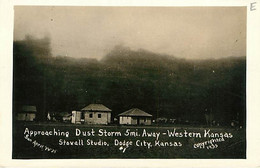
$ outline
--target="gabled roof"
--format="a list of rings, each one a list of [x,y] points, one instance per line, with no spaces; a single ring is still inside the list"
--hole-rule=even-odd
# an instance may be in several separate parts
[[[26,105],[22,106],[22,112],[36,112],[37,110],[36,111],[36,106],[29,106]]]
[[[89,105],[85,107],[82,109],[80,110],[85,111],[98,111],[107,112],[111,112],[112,110],[101,104],[89,104]]]
[[[152,115],[145,112],[137,108],[133,108],[120,114],[117,116],[139,116],[148,117],[152,117]]]

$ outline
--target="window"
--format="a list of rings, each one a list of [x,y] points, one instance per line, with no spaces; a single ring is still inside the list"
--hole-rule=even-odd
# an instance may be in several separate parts
[[[84,113],[79,113],[75,115],[80,115],[81,120],[82,119],[86,118],[85,117]]]
[[[147,120],[148,119],[144,118],[144,122],[147,122]]]
[[[101,114],[98,114],[98,118],[101,118]]]
[[[89,114],[89,118],[93,118],[93,114]]]

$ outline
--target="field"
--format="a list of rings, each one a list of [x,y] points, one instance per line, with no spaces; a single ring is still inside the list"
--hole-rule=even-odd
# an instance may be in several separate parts
[[[245,129],[239,128],[218,127],[188,126],[181,125],[163,126],[109,126],[79,125],[75,125],[63,123],[40,123],[29,122],[25,123],[15,123],[13,130],[13,159],[42,159],[47,158],[51,159],[64,158],[75,158],[79,159],[96,158],[200,158],[219,159],[238,158],[242,159],[246,158],[246,144]]]

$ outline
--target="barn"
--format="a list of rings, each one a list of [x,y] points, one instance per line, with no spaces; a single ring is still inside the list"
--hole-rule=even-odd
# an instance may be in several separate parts
[[[122,113],[118,115],[119,117],[119,124],[124,125],[151,125],[151,121],[152,115],[145,112],[137,108],[133,108],[129,110]]]
[[[81,117],[84,121],[84,123],[89,124],[107,124],[111,123],[111,112],[113,111],[102,104],[90,104],[82,109],[81,110]]]
[[[21,111],[20,109],[17,115],[16,118],[18,121],[34,121],[36,117],[36,111],[37,113],[36,106],[32,106],[24,105],[26,106],[22,106]]]

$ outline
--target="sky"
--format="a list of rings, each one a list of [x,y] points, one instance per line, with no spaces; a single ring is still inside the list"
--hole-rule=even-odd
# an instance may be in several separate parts
[[[190,59],[214,59],[235,56],[246,56],[246,7],[88,7],[34,6],[15,6],[14,11],[14,40],[23,40],[27,34],[37,38],[50,37],[53,57],[59,55],[80,58],[93,58],[100,59],[103,57],[117,45],[122,45],[130,48],[134,50],[143,49],[157,53],[170,55],[181,58]]]

